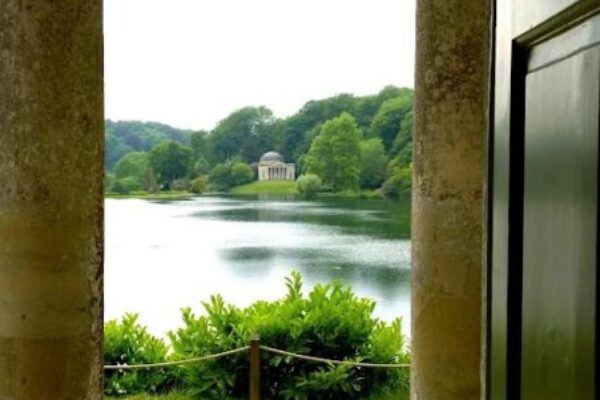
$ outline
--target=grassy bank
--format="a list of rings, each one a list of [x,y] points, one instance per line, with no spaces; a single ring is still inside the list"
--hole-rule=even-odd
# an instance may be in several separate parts
[[[372,199],[379,199],[384,198],[380,191],[376,190],[362,189],[363,190],[353,191],[329,192],[323,192],[318,194],[318,197],[323,198],[349,198]]]
[[[248,184],[232,188],[230,191],[231,194],[242,195],[270,194],[298,194],[295,182],[289,181],[257,181]],[[319,193],[316,197],[323,198],[354,198],[373,199],[382,198],[381,192],[377,190],[371,190],[363,189],[365,190],[335,192],[337,193],[325,192]]]
[[[297,192],[295,182],[291,181],[257,181],[230,189],[230,193],[239,195],[262,194],[296,194]]]
[[[132,198],[150,200],[175,200],[186,199],[195,195],[189,192],[181,191],[168,191],[153,193],[138,191],[127,194],[105,193],[105,198],[120,199],[128,199]]]
[[[229,192],[230,194],[239,195],[280,194],[298,194],[295,183],[290,181],[257,181],[248,184],[232,188]],[[142,191],[138,191],[127,194],[109,193],[105,193],[105,198],[118,199],[133,199],[156,200],[183,200],[199,195],[184,191],[167,191],[155,193],[151,193]],[[379,190],[369,190],[365,189],[357,191],[327,192],[322,192],[317,195],[317,198],[348,198],[377,199],[384,198]]]

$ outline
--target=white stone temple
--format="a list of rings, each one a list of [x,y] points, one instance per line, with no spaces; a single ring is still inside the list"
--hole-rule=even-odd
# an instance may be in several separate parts
[[[285,163],[283,157],[279,153],[271,151],[262,155],[258,164],[258,181],[295,181],[295,164],[291,163]]]

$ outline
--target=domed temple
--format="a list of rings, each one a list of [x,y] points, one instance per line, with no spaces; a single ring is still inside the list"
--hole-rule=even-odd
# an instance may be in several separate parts
[[[270,151],[262,155],[258,164],[258,181],[266,181],[270,180],[275,181],[295,181],[295,164],[291,163],[285,163],[282,155],[274,151]]]

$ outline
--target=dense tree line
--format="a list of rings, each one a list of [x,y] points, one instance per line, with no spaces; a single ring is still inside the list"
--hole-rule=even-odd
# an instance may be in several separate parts
[[[410,190],[412,154],[412,123],[413,89],[388,86],[375,95],[359,97],[349,94],[343,94],[320,100],[308,101],[295,115],[277,119],[267,107],[246,107],[233,112],[225,118],[210,132],[182,130],[157,123],[145,123],[134,121],[106,122],[106,146],[107,190],[125,192],[135,190],[190,189],[195,179],[197,189],[201,187],[223,190],[255,179],[249,165],[257,161],[263,153],[272,150],[280,152],[288,162],[295,162],[300,174],[314,174],[320,179],[325,190],[338,191],[355,191],[361,188],[374,189],[382,187],[384,194],[395,196]]]
[[[188,146],[193,131],[189,130],[181,130],[164,124],[153,122],[125,121],[116,121],[107,120],[105,123],[105,164],[108,169],[112,170],[116,163],[125,155],[132,152],[148,151],[157,144],[166,141],[175,141]]]

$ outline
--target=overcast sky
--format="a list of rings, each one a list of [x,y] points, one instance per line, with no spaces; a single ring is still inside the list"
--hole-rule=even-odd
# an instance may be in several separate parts
[[[248,105],[265,105],[282,117],[295,113],[307,100],[323,98],[339,93],[374,94],[386,85],[413,86],[415,26],[415,0],[105,0],[105,60],[106,114],[109,119],[132,119],[163,122],[180,128],[210,129],[232,111]]]

